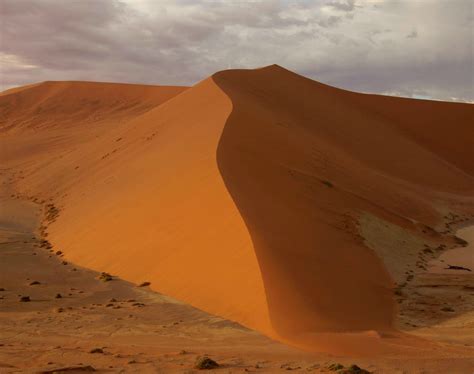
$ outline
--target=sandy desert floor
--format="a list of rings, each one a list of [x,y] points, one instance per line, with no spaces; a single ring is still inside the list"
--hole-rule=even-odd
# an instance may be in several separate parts
[[[462,275],[436,274],[411,285],[418,293],[417,306],[405,307],[402,322],[414,328],[412,332],[430,340],[396,339],[389,352],[379,355],[356,355],[348,356],[320,353],[310,353],[281,344],[233,322],[206,313],[171,298],[114,277],[106,283],[100,279],[101,274],[66,262],[38,231],[42,210],[39,204],[2,195],[1,199],[0,232],[0,373],[70,372],[83,371],[153,373],[186,373],[199,372],[194,367],[197,358],[208,355],[220,364],[217,372],[233,373],[242,372],[271,373],[283,371],[304,372],[331,372],[328,368],[331,364],[338,363],[348,366],[354,363],[374,373],[471,373],[474,366],[474,343],[472,310],[474,290]],[[440,317],[439,306],[455,305],[457,318]],[[421,312],[419,305],[434,309],[432,314]],[[23,296],[29,296],[30,302],[20,301]],[[459,314],[460,307],[471,313]]]

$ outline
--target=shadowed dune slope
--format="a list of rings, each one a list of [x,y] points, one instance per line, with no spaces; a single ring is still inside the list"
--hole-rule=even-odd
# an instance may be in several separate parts
[[[412,100],[386,98],[382,110],[393,114],[399,108],[402,114],[396,118],[381,115],[379,110],[370,110],[371,99],[376,104],[380,101],[377,97],[353,93],[326,86],[302,77],[277,66],[254,70],[226,71],[215,74],[212,78],[232,100],[233,110],[228,120],[219,144],[217,159],[223,178],[249,229],[261,269],[273,326],[281,336],[298,340],[299,335],[317,331],[350,331],[391,328],[394,309],[391,293],[391,280],[375,254],[363,246],[355,233],[353,217],[365,210],[410,228],[411,220],[434,225],[440,218],[432,203],[446,194],[466,196],[473,192],[473,179],[454,165],[468,165],[451,155],[449,164],[443,157],[449,148],[442,148],[438,154],[431,150],[438,143],[412,140],[405,132],[410,123],[428,116],[431,120],[439,110],[460,121],[459,127],[467,134],[467,118],[473,106],[432,102],[421,107]],[[435,121],[435,139],[443,139],[443,133],[451,130]]]
[[[391,330],[396,309],[392,296],[393,280],[379,257],[364,245],[358,229],[358,215],[365,211],[412,231],[418,223],[436,227],[441,214],[433,202],[458,202],[473,193],[473,178],[469,174],[471,164],[463,160],[467,150],[455,151],[449,128],[436,124],[437,135],[424,136],[425,117],[442,106],[443,115],[457,119],[458,126],[466,137],[470,131],[465,122],[473,106],[439,103],[419,104],[404,100],[351,93],[314,82],[277,66],[254,70],[231,70],[218,73],[190,88],[100,84],[82,82],[42,83],[0,95],[0,128],[6,130],[0,136],[5,146],[0,150],[10,190],[23,196],[54,202],[60,214],[47,228],[48,239],[74,263],[100,271],[106,271],[133,282],[150,281],[154,289],[273,336],[305,345],[315,332],[357,332],[369,330]],[[380,109],[374,110],[371,103],[383,102]],[[449,144],[438,147],[444,136]]]
[[[474,177],[474,159],[472,149],[472,144],[474,137],[474,112],[472,104],[411,99],[376,95],[364,95],[348,92],[351,100],[363,110],[370,112],[375,117],[394,126],[405,135],[438,156],[444,161],[450,163],[470,175]]]

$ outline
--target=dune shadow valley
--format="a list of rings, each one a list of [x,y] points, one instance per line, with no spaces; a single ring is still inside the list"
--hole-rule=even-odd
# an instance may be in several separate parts
[[[474,368],[474,108],[472,104],[357,93],[319,83],[275,64],[254,70],[231,69],[218,72],[190,87],[73,81],[46,81],[0,92],[0,373],[58,373],[67,372],[136,373],[195,373],[208,371],[220,373],[324,373],[473,374]]]

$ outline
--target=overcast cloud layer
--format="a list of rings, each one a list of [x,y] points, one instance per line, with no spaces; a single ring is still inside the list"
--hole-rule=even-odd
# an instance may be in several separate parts
[[[473,101],[473,6],[471,0],[393,0],[239,1],[95,0],[0,0],[0,38],[1,89],[46,80],[84,80],[160,84],[191,85],[217,71],[230,68],[252,68],[276,63],[315,80],[351,90],[447,100]]]

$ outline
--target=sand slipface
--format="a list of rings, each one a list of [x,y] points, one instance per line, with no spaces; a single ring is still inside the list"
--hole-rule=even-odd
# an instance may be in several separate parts
[[[213,78],[232,100],[233,108],[220,141],[217,159],[224,180],[249,228],[262,272],[273,326],[280,335],[291,338],[309,332],[382,330],[391,329],[395,309],[391,289],[393,284],[381,261],[354,236],[354,219],[364,210],[400,222],[400,216],[431,225],[439,218],[431,201],[447,191],[466,198],[473,187],[472,178],[450,164],[438,161],[440,156],[434,154],[399,131],[398,123],[405,125],[403,116],[395,121],[385,119],[384,112],[400,107],[402,111],[422,117],[427,115],[439,126],[430,112],[437,102],[422,109],[415,101],[385,98],[385,106],[372,113],[361,109],[373,98],[366,95],[358,95],[323,85],[296,75],[277,66],[259,70],[216,73]],[[441,107],[455,118],[466,119],[467,106],[446,105],[441,103]],[[412,223],[402,220],[399,224],[405,228]],[[407,115],[406,122],[415,121]]]
[[[67,260],[98,271],[105,271],[133,282],[151,281],[151,288],[305,349],[337,351],[347,353],[371,349],[384,336],[399,336],[394,327],[398,308],[393,289],[408,270],[404,266],[423,249],[422,244],[456,243],[444,217],[448,210],[467,220],[474,211],[472,165],[464,160],[467,150],[454,150],[455,139],[442,122],[451,117],[463,138],[470,136],[467,121],[472,114],[472,105],[431,102],[358,94],[330,87],[302,77],[275,65],[261,69],[222,71],[188,89],[75,83],[44,83],[0,96],[2,141],[9,144],[1,152],[11,176],[8,182],[15,194],[53,203],[60,212],[47,227],[48,241],[63,251]],[[371,230],[378,225],[393,233],[393,241],[381,240]],[[411,236],[409,249],[399,231]],[[366,215],[376,224],[362,227]],[[77,97],[89,104],[77,107]],[[401,255],[383,255],[395,250]],[[426,134],[428,124],[434,133]],[[17,104],[22,111],[11,110]]]

